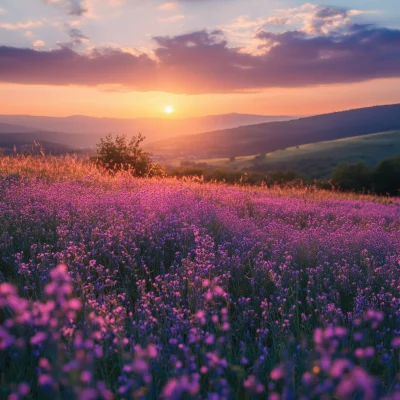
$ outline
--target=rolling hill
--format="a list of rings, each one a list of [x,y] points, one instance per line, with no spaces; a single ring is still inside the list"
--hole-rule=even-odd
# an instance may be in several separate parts
[[[266,154],[264,158],[257,155],[249,156],[237,157],[234,162],[230,162],[228,158],[220,159],[214,159],[198,160],[201,162],[217,168],[225,168],[242,171],[252,171],[265,172],[273,170],[295,170],[313,178],[325,178],[329,177],[336,166],[342,163],[351,163],[362,162],[369,166],[374,166],[384,159],[400,155],[400,130],[347,138],[302,145],[287,148],[283,150],[279,150]]]
[[[236,156],[245,156],[263,153],[267,153],[294,146],[364,135],[400,129],[400,103],[395,105],[379,106],[327,114],[281,122],[275,122],[252,125],[230,129],[214,131],[195,135],[177,137],[172,139],[154,143],[151,148],[154,153],[170,157],[209,158],[216,158]]]

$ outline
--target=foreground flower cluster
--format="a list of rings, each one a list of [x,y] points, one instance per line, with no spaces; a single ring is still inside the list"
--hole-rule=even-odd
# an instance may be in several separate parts
[[[0,177],[0,398],[17,399],[260,399],[400,399],[399,360],[400,338],[400,205],[336,197],[332,200],[325,194],[304,195],[171,180],[164,181],[85,178],[51,182],[16,176]]]

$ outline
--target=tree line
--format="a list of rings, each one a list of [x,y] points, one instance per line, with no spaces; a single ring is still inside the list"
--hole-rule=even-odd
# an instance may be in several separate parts
[[[353,190],[358,192],[363,191],[384,195],[398,195],[400,190],[400,156],[382,160],[376,167],[369,167],[362,162],[351,164],[341,164],[333,171],[331,180],[334,185],[345,191]]]

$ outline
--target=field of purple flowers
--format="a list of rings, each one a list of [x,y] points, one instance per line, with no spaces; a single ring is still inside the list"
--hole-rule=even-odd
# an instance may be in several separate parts
[[[254,189],[174,180],[133,179],[87,174],[46,179],[8,170],[0,178],[0,399],[10,399],[253,399],[400,399],[399,357],[400,346],[400,202],[311,191]]]

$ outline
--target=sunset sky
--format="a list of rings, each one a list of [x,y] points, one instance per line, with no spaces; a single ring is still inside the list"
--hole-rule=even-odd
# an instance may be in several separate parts
[[[0,0],[0,113],[62,116],[76,114],[117,117],[163,117],[165,106],[173,106],[174,112],[168,118],[235,112],[271,115],[307,115],[380,104],[400,103],[400,0],[339,0],[306,2],[298,0],[184,0],[167,2],[160,0]]]

